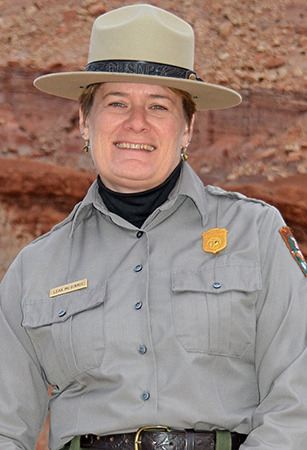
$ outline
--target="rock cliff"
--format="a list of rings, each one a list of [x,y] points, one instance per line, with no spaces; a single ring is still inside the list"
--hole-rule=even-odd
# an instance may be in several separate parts
[[[212,2],[201,0],[152,0],[148,2],[165,8],[186,19],[194,27],[196,40],[195,70],[205,81],[218,83],[238,90],[244,99],[240,106],[230,110],[198,113],[194,135],[190,150],[189,161],[205,183],[214,184],[264,200],[278,207],[288,223],[293,229],[303,251],[307,256],[307,199],[306,195],[307,171],[307,9],[305,0],[216,0]],[[87,60],[88,45],[92,22],[99,15],[116,7],[144,1],[103,0],[69,0],[63,3],[56,0],[0,0],[0,86],[0,279],[21,247],[34,238],[47,231],[56,223],[64,218],[83,196],[96,175],[89,157],[84,154],[78,127],[78,108],[76,103],[39,93],[32,85],[33,79],[42,74],[55,71],[83,70]],[[46,449],[46,433],[41,433],[38,450]]]

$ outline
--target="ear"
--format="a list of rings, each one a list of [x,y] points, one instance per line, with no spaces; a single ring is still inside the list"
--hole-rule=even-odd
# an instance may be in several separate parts
[[[82,136],[84,140],[89,140],[89,129],[87,119],[84,118],[84,115],[82,110],[80,106],[79,108],[79,125],[81,136]]]
[[[193,114],[190,125],[189,130],[188,130],[190,134],[189,139],[193,138],[192,137],[194,128],[195,114]]]
[[[190,125],[190,127],[187,123],[187,127],[184,134],[183,139],[183,144],[185,144],[181,147],[185,148],[188,146],[192,138],[194,127],[195,113],[192,117]]]

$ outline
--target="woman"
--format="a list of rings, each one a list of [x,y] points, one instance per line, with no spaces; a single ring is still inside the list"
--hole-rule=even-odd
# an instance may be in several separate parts
[[[118,9],[102,16],[94,22],[87,71],[46,75],[36,80],[36,86],[46,92],[69,98],[80,98],[80,128],[99,175],[83,200],[65,221],[24,249],[10,268],[1,286],[1,375],[0,449],[34,449],[36,437],[47,415],[49,384],[53,387],[50,402],[50,448],[137,449],[231,449],[292,450],[303,447],[306,440],[306,325],[307,321],[306,282],[307,267],[291,233],[276,210],[262,202],[209,186],[205,187],[187,163],[187,149],[192,135],[195,110],[231,107],[240,102],[240,96],[232,90],[202,82],[193,71],[193,32],[188,24],[170,13],[149,5],[136,5]]]

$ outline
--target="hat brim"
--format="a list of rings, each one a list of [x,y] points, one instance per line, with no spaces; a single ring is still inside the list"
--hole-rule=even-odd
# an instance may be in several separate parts
[[[241,103],[242,99],[240,95],[234,90],[221,86],[209,83],[198,81],[160,76],[153,76],[138,74],[95,72],[65,72],[61,73],[48,74],[38,77],[34,82],[35,87],[44,92],[50,94],[63,98],[77,100],[85,88],[90,85],[96,83],[112,82],[129,83],[136,83],[158,85],[182,90],[190,93],[196,105],[196,110],[213,110],[229,108],[236,106]]]

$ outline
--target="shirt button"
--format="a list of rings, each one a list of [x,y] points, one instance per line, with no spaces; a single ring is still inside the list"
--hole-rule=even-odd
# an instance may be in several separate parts
[[[139,264],[140,265],[136,265],[134,268],[135,273],[136,272],[140,272],[142,270],[143,266]]]
[[[147,352],[147,347],[144,345],[140,345],[138,349],[138,352],[143,355],[144,354]]]
[[[139,301],[135,303],[134,307],[137,311],[138,310],[142,308],[142,303],[143,302]]]
[[[62,317],[66,315],[66,310],[62,310],[58,312],[58,317]]]
[[[136,235],[137,238],[141,238],[143,234],[143,232],[142,231],[138,231]]]
[[[215,282],[213,285],[213,288],[216,289],[220,289],[222,286],[223,285],[219,282]]]
[[[146,391],[144,391],[141,396],[142,400],[147,401],[150,397],[150,393]]]

